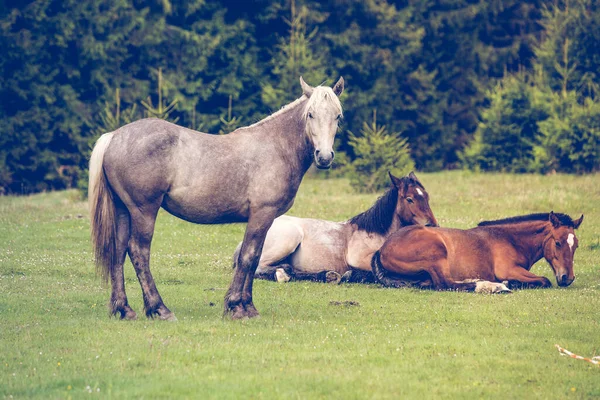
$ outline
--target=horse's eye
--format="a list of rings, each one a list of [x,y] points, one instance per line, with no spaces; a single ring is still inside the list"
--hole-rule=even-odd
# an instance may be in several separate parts
[[[408,203],[413,204],[414,202],[412,198],[409,197],[406,199]]]
[[[336,120],[340,120],[341,118],[341,114],[338,114],[338,117],[337,115]]]
[[[558,241],[555,242],[557,248],[560,248],[561,247],[561,243]]]
[[[313,118],[314,118],[312,114],[312,113],[309,112],[308,115],[308,117],[312,119]]]

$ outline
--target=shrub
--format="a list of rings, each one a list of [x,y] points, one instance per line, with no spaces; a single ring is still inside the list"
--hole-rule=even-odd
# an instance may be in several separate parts
[[[388,133],[385,126],[378,126],[376,120],[376,112],[374,112],[372,124],[364,122],[360,137],[349,131],[349,143],[354,152],[355,158],[349,167],[349,174],[351,186],[358,192],[373,192],[382,190],[388,186],[389,179],[388,171],[397,176],[402,176],[414,169],[414,163],[410,156],[410,149],[406,138],[402,138],[398,133]]]
[[[580,173],[591,172],[600,170],[600,104],[588,97],[582,105],[578,103],[576,92],[570,92],[565,96],[558,96],[553,103],[552,116],[539,124],[542,135],[542,141],[541,162],[546,170],[550,170],[563,172]]]
[[[488,95],[490,106],[483,111],[480,123],[475,134],[473,142],[466,148],[461,157],[463,163],[467,168],[479,171],[538,172],[539,166],[536,161],[536,154],[541,143],[541,135],[539,129],[538,122],[548,118],[547,95],[528,82],[524,76],[510,76],[503,79]]]

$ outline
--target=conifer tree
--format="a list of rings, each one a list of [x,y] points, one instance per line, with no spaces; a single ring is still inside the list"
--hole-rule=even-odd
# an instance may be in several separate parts
[[[474,139],[461,156],[464,164],[470,169],[484,171],[525,172],[536,172],[539,166],[536,160],[536,153],[541,142],[539,127],[539,122],[548,118],[548,99],[546,93],[536,89],[527,75],[523,73],[515,75],[509,75],[487,94],[491,105],[483,111]]]
[[[309,30],[308,25],[309,9],[305,5],[297,6],[295,0],[290,1],[290,18],[284,18],[285,23],[288,27],[288,37],[280,37],[272,62],[271,76],[273,76],[272,83],[263,84],[261,96],[262,102],[273,110],[275,110],[299,97],[301,93],[298,82],[299,77],[303,76],[305,80],[313,85],[323,82],[326,77],[323,59],[313,51],[312,42],[318,33],[318,27]]]
[[[179,99],[175,99],[168,103],[166,99],[168,92],[167,87],[164,83],[162,72],[162,68],[156,69],[157,81],[157,105],[153,106],[152,97],[148,96],[146,101],[142,100],[141,103],[145,110],[145,116],[168,120],[171,122],[176,123],[179,119],[179,117],[172,117],[171,115],[175,110]]]
[[[352,147],[356,158],[352,163],[350,169],[350,184],[357,192],[373,192],[382,190],[388,186],[388,171],[398,176],[404,175],[414,169],[414,163],[410,156],[410,150],[407,139],[402,137],[397,133],[388,133],[387,128],[377,124],[377,115],[374,109],[372,123],[364,122],[360,135],[356,135],[349,131],[349,143]]]
[[[228,108],[226,116],[221,116],[220,119],[222,125],[220,130],[218,134],[226,134],[232,132],[240,126],[241,117],[236,117],[232,115],[232,97],[230,94],[229,99]]]

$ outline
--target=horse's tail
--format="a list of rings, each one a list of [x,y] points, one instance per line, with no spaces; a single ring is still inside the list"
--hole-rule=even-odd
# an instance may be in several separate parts
[[[373,256],[371,261],[371,265],[373,273],[378,281],[382,284],[387,287],[393,287],[398,288],[407,286],[406,282],[392,276],[389,272],[385,270],[381,264],[380,257],[380,251],[377,251]]]
[[[103,163],[104,155],[112,139],[114,132],[110,132],[101,136],[96,143],[91,155],[89,166],[89,175],[88,198],[91,221],[91,236],[96,267],[97,271],[101,276],[104,281],[108,280],[110,270],[116,262],[116,228],[115,217],[116,211],[111,189],[108,185],[103,168]]]

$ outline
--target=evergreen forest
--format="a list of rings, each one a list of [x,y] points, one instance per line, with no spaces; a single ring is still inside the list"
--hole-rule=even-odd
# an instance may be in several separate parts
[[[310,85],[332,84],[342,75],[347,83],[343,96],[344,118],[337,140],[338,170],[359,178],[362,170],[371,176],[383,163],[387,169],[417,168],[420,172],[462,168],[474,170],[525,173],[588,173],[600,170],[600,3],[590,0],[397,0],[147,0],[1,0],[0,9],[0,193],[24,194],[84,185],[90,148],[99,135],[142,117],[156,117],[211,134],[227,134],[238,127],[258,121],[301,95],[298,79],[301,75]],[[387,155],[381,162],[371,160],[374,152]],[[373,190],[379,189],[372,178]]]

